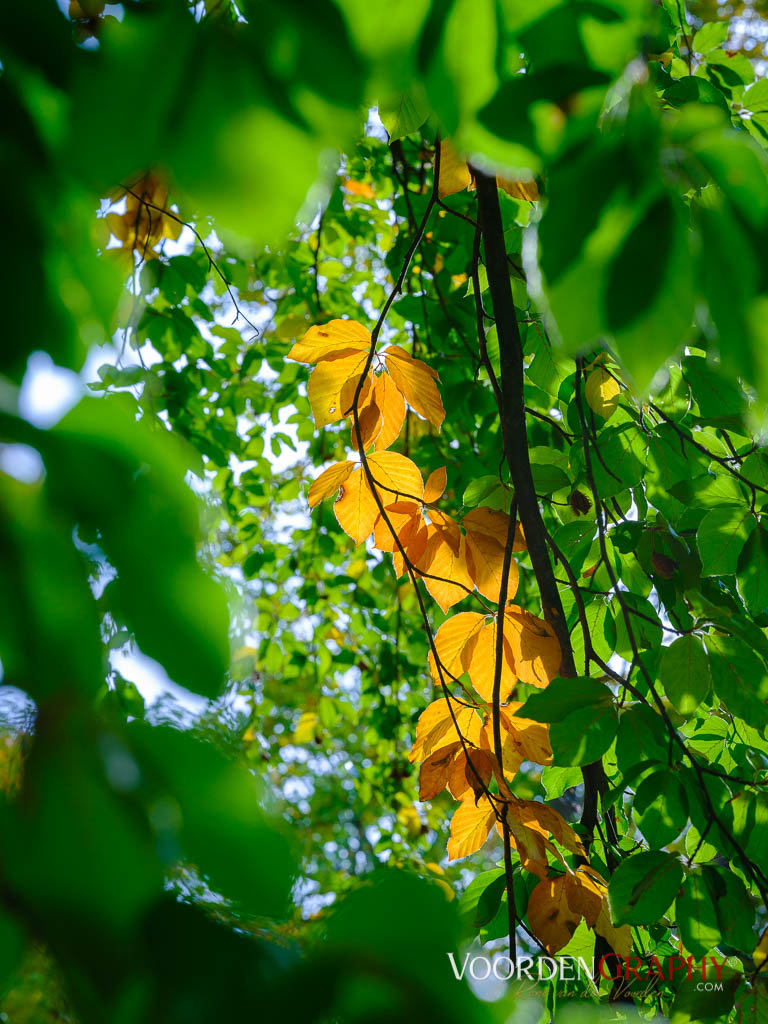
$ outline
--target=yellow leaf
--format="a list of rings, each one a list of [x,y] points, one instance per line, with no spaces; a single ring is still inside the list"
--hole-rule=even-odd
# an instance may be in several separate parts
[[[363,452],[367,452],[381,432],[383,422],[380,410],[375,402],[375,398],[369,393],[367,402],[358,414],[358,418],[360,429],[360,437]],[[353,419],[351,430],[351,447],[358,449],[358,442],[357,431]]]
[[[509,516],[505,512],[488,508],[483,506],[473,510],[464,517],[463,523],[466,533],[483,534],[495,540],[504,548],[506,544],[507,535],[509,527]],[[518,521],[516,525],[512,551],[523,551],[527,549],[522,529]]]
[[[500,721],[505,765],[508,754],[511,760],[513,751],[521,758],[542,765],[552,764],[552,755],[547,725],[516,716],[515,711],[522,706],[520,702],[511,702],[502,709]]]
[[[418,527],[421,516],[420,505],[415,502],[399,501],[385,507],[386,521],[380,513],[374,527],[374,544],[380,551],[394,552],[398,550],[392,530],[396,533],[402,546],[406,547],[414,531]]]
[[[387,451],[376,451],[367,459],[376,487],[385,506],[395,501],[400,497],[421,502],[423,495],[423,481],[418,467],[411,460],[400,454]]]
[[[598,366],[589,375],[586,381],[584,392],[587,402],[592,410],[607,420],[613,415],[617,408],[620,391],[620,387],[616,379],[603,366]]]
[[[320,502],[335,493],[353,471],[355,464],[349,460],[333,464],[329,467],[315,479],[310,487],[308,495],[308,501],[310,509],[314,508]]]
[[[388,373],[384,372],[375,378],[373,390],[373,399],[380,410],[382,415],[382,429],[376,440],[376,449],[380,451],[388,448],[398,437],[404,421],[406,412],[406,406],[404,396]]]
[[[468,748],[468,756],[462,748],[456,755],[450,774],[448,785],[449,790],[456,799],[462,800],[470,791],[478,801],[488,787],[493,774],[499,767],[494,755],[489,750],[477,748]]]
[[[387,370],[410,406],[439,430],[445,417],[445,413],[439,391],[435,382],[438,378],[436,372],[420,360],[413,358],[401,348],[393,345],[386,350],[385,355]]]
[[[313,326],[307,331],[302,340],[293,346],[287,357],[295,361],[312,364],[329,357],[337,357],[355,352],[369,351],[371,342],[370,332],[356,321],[336,319],[324,325]]]
[[[359,352],[340,356],[324,358],[311,373],[308,384],[307,393],[317,429],[342,419],[349,411],[354,392],[367,360],[367,352]],[[349,384],[352,388],[352,394],[347,394]]]
[[[540,801],[514,799],[511,804],[508,813],[508,817],[513,817],[522,824],[544,835],[550,835],[570,852],[584,855],[584,848],[581,840],[577,834],[572,828],[555,809]]]
[[[441,197],[454,194],[467,188],[473,179],[466,161],[461,158],[452,143],[445,138],[440,145],[440,160],[438,189]]]
[[[411,520],[412,529],[407,532],[402,541],[407,558],[412,566],[416,566],[423,557],[429,537],[429,527],[422,518]],[[399,550],[393,550],[393,564],[397,578],[401,576],[405,570],[405,561]]]
[[[301,716],[299,723],[294,732],[293,741],[298,744],[302,744],[314,741],[317,732],[317,728],[319,724],[319,719],[317,713],[313,712],[304,712]]]
[[[513,658],[514,670],[521,681],[543,689],[559,672],[562,657],[559,644],[553,630],[546,622],[517,606],[512,605],[506,608],[505,638],[508,636]]]
[[[628,958],[632,952],[632,939],[630,926],[626,924],[617,927],[612,923],[607,898],[603,902],[600,913],[594,926],[594,931],[605,939],[618,956]]]
[[[446,736],[449,743],[458,738],[446,697],[441,697],[429,705],[421,715],[417,724],[416,738],[409,756],[411,763],[424,760]],[[482,724],[480,719],[473,708],[458,705],[454,702],[452,707],[456,723],[467,743],[476,744],[480,736]]]
[[[373,495],[370,489],[362,467],[358,467],[342,485],[342,494],[334,506],[335,515],[342,529],[358,544],[365,540],[372,532],[379,512]]]
[[[763,964],[768,956],[768,926],[762,933],[754,952],[752,958],[756,968],[761,968]]]
[[[409,838],[414,839],[421,833],[422,825],[417,809],[413,804],[409,804],[399,809],[397,813],[397,819],[398,823],[406,832]]]
[[[547,879],[548,869],[547,850],[555,851],[542,833],[517,820],[512,812],[512,808],[507,804],[506,818],[513,843],[518,852],[524,870],[537,875],[541,879]],[[502,826],[500,822],[497,826],[499,833],[503,835]]]
[[[433,752],[421,765],[419,777],[419,799],[423,801],[432,799],[436,796],[446,787],[457,751],[461,749],[461,742],[457,740]]]
[[[550,954],[555,954],[566,946],[580,923],[582,915],[570,907],[566,894],[566,875],[551,879],[546,879],[539,882],[530,894],[528,905],[528,918],[530,927],[534,934],[544,945]]]
[[[518,771],[524,758],[510,738],[510,734],[504,727],[505,716],[502,709],[501,716],[501,740],[502,746],[501,753],[505,779],[509,782]],[[489,713],[485,718],[481,735],[480,744],[487,749],[492,750],[496,756],[496,749],[493,732],[492,717]]]
[[[294,339],[300,332],[305,331],[307,321],[305,317],[297,315],[291,315],[284,318],[276,328],[275,334],[280,340],[287,341]]]
[[[424,582],[428,591],[445,613],[473,589],[473,583],[468,573],[466,561],[466,545],[465,538],[461,536],[458,552],[454,551],[446,535],[446,531],[436,528],[432,523],[430,534],[423,557],[418,561],[418,569],[425,574]]]
[[[467,529],[466,535],[467,551],[467,562],[469,573],[478,591],[492,602],[499,602],[504,556],[504,548],[493,538],[483,533]],[[508,577],[508,586],[507,599],[515,597],[519,581],[519,570],[515,560],[511,559]]]
[[[496,819],[494,810],[486,797],[481,797],[476,806],[473,796],[461,803],[455,812],[451,821],[450,837],[447,848],[449,859],[456,860],[470,855],[480,849],[485,842]]]
[[[538,188],[536,182],[532,180],[526,181],[512,180],[497,176],[497,186],[503,190],[512,197],[531,202],[538,200],[539,196]]]
[[[565,889],[569,906],[575,912],[583,916],[590,929],[594,927],[602,909],[606,890],[600,886],[592,874],[580,867],[573,872],[566,875]]]
[[[462,655],[468,643],[484,625],[486,619],[482,614],[471,612],[461,612],[447,619],[440,627],[434,637],[434,643],[442,668],[449,677],[445,682],[451,682],[451,677],[459,678],[467,668],[463,662]],[[428,657],[430,670],[435,681],[439,685],[440,679],[434,657],[431,650]]]
[[[425,485],[424,492],[424,502],[427,504],[432,504],[437,501],[444,493],[447,481],[447,472],[445,466],[432,472],[429,477]]]
[[[474,688],[486,702],[491,702],[496,660],[497,627],[495,622],[491,622],[480,630],[474,640],[468,658],[467,670]],[[512,655],[509,646],[504,637],[503,648],[500,701],[507,699],[517,683],[517,678],[510,665]]]

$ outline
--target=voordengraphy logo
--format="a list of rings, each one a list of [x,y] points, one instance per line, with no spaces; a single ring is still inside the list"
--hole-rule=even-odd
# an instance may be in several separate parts
[[[643,958],[636,956],[621,957],[615,954],[608,954],[599,959],[564,956],[559,958],[522,956],[514,960],[504,955],[492,956],[466,954],[460,964],[455,954],[449,951],[448,956],[455,980],[462,980],[466,977],[481,982],[493,977],[501,981],[525,979],[529,981],[571,981],[579,979],[631,980],[650,981],[655,978],[668,981],[698,978],[707,985],[705,991],[722,991],[721,973],[728,959],[718,961],[716,957],[706,956],[700,960],[677,955]]]

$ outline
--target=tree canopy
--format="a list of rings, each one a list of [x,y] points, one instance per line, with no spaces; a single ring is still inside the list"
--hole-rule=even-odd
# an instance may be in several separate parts
[[[757,1022],[768,1020],[768,797],[768,87],[752,36],[760,8],[732,12],[676,0],[390,0],[262,1],[79,0],[0,7],[5,342],[0,353],[0,711],[0,1011],[3,1020],[186,1024],[245,1019],[332,1022],[652,1019]],[[64,370],[96,365],[87,396],[51,427],[26,414],[23,389],[40,350]],[[149,702],[130,678],[135,658],[150,658],[181,697]],[[522,961],[582,959],[588,970],[531,978],[513,972]]]

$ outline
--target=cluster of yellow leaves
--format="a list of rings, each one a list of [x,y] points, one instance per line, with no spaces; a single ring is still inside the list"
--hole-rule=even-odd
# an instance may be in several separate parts
[[[467,162],[462,158],[449,140],[442,140],[440,146],[440,165],[438,185],[439,195],[443,197],[474,187],[474,178]],[[539,194],[535,181],[522,181],[512,180],[497,176],[497,185],[512,197],[532,202],[538,200]]]
[[[161,212],[168,207],[169,192],[167,183],[159,172],[153,171],[131,185],[129,192],[123,192],[114,198],[126,197],[126,208],[124,214],[108,213],[105,219],[110,231],[121,243],[121,249],[127,253],[137,252],[141,258],[157,258],[156,245],[165,238],[173,240],[178,239],[183,226],[179,219]]]
[[[538,877],[527,911],[532,930],[551,953],[564,948],[581,920],[609,940],[616,951],[629,950],[629,930],[612,926],[604,881],[588,864],[571,870],[560,849],[585,860],[587,855],[578,835],[555,809],[539,801],[518,799],[508,785],[525,760],[544,766],[553,762],[547,726],[517,715],[523,704],[512,700],[518,682],[544,689],[560,670],[561,650],[550,624],[511,602],[518,587],[518,567],[512,558],[506,605],[495,613],[461,612],[445,620],[436,634],[428,665],[436,685],[458,684],[470,702],[447,693],[429,705],[419,718],[410,760],[420,764],[419,800],[431,800],[445,789],[460,803],[452,818],[448,852],[450,860],[470,856],[486,842],[494,826],[503,834],[505,825],[523,868]],[[425,585],[444,612],[474,590],[498,605],[510,522],[507,513],[483,507],[470,511],[460,524],[436,507],[446,488],[446,469],[437,469],[425,482],[417,465],[404,455],[388,450],[400,433],[408,407],[439,431],[445,415],[434,370],[393,344],[377,355],[370,333],[356,321],[337,320],[310,328],[289,352],[289,358],[314,366],[308,385],[308,396],[317,428],[352,416],[351,444],[362,461],[345,460],[331,465],[313,481],[309,491],[309,508],[337,494],[334,508],[339,524],[358,545],[372,536],[377,549],[391,553],[398,578],[407,568],[423,578]],[[444,142],[440,187],[443,195],[471,185],[470,170]],[[501,627],[500,750],[496,750],[492,724],[497,638]],[[588,400],[611,402],[612,395],[601,368],[591,372]],[[512,551],[526,550],[523,532],[516,526]],[[316,727],[313,715],[300,725],[308,734]],[[566,873],[551,877],[550,863],[560,864]],[[412,807],[413,827],[421,827],[417,812]]]

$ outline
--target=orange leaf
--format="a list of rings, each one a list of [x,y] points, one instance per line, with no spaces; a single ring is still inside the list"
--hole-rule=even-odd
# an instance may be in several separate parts
[[[424,582],[428,591],[444,612],[468,594],[474,586],[467,570],[465,538],[461,537],[458,552],[454,552],[443,530],[436,529],[433,524],[424,554],[417,565],[420,571],[430,574],[424,577]]]
[[[447,475],[446,468],[442,467],[432,472],[429,477],[425,485],[424,492],[424,503],[431,504],[437,501],[444,493],[447,481]]]
[[[529,827],[515,818],[509,805],[507,805],[506,816],[510,833],[521,860],[521,864],[524,870],[535,874],[542,879],[547,878],[548,870],[547,850],[555,851],[553,846],[548,842],[543,834]],[[497,826],[499,833],[503,835],[501,822]]]
[[[317,325],[310,328],[301,340],[294,345],[286,357],[295,361],[312,364],[326,358],[349,355],[355,352],[369,352],[371,341],[370,332],[356,321],[339,319],[335,319],[324,325]]]
[[[538,939],[543,943],[550,954],[554,954],[566,946],[572,937],[582,918],[581,913],[573,909],[569,904],[566,893],[566,875],[551,879],[546,879],[539,882],[530,894],[528,905],[528,918],[531,929]]]
[[[381,411],[383,420],[381,432],[376,440],[376,448],[380,451],[388,448],[398,437],[404,421],[406,412],[405,400],[400,390],[388,373],[384,372],[375,378],[373,394],[375,402]]]
[[[466,161],[461,158],[452,143],[445,138],[440,145],[440,160],[438,190],[441,197],[454,194],[467,188],[472,180],[472,176]]]
[[[548,623],[517,606],[512,605],[506,608],[505,638],[508,636],[513,658],[514,670],[521,681],[543,689],[559,672],[562,657],[558,640]]]
[[[441,747],[431,754],[421,765],[419,777],[419,799],[423,801],[432,799],[436,796],[446,787],[456,754],[461,748],[461,744],[458,740],[448,745]]]
[[[480,799],[489,784],[494,771],[498,767],[495,757],[487,750],[476,748],[468,748],[468,755],[462,750],[457,753],[449,776],[448,785],[449,790],[456,799],[463,799],[468,792],[472,792],[476,800]]]
[[[420,507],[416,502],[397,502],[394,507],[386,505],[385,509],[389,523],[405,548],[411,534],[421,518]],[[381,551],[395,552],[397,548],[393,534],[383,517],[379,515],[374,528],[374,544]]]
[[[498,602],[500,594],[505,549],[496,540],[481,532],[467,531],[466,537],[467,549],[467,563],[469,572],[478,591],[491,601]],[[511,559],[508,580],[508,598],[514,597],[519,583],[519,571],[516,561]]]
[[[439,391],[435,382],[438,378],[436,372],[420,360],[415,359],[398,346],[392,345],[384,353],[388,371],[408,403],[418,414],[426,419],[439,429],[445,417],[445,413]]]
[[[513,817],[522,824],[544,835],[550,834],[554,839],[572,853],[584,855],[584,848],[581,840],[573,829],[555,809],[540,801],[530,800],[514,800],[508,809],[508,816]]]
[[[313,413],[315,424],[318,429],[330,423],[340,420],[347,414],[367,359],[367,352],[359,352],[331,358],[324,358],[311,373],[308,384],[307,394]]]
[[[369,394],[368,401],[364,408],[358,412],[358,417],[363,451],[367,452],[380,433],[383,423],[381,412],[375,402],[375,398]],[[358,442],[357,433],[353,419],[351,430],[351,447],[358,450]]]
[[[505,717],[502,710],[501,717],[501,734],[502,748],[501,752],[505,778],[508,782],[517,773],[524,758],[515,745],[511,742],[509,733],[504,728]],[[494,752],[495,757],[496,751],[493,733],[492,717],[489,713],[484,721],[480,742],[482,746]]]
[[[485,618],[482,614],[471,612],[463,612],[455,615],[445,621],[440,627],[434,637],[435,648],[444,671],[455,678],[461,677],[466,668],[462,660],[462,654],[470,640],[475,636],[485,623]],[[441,682],[433,654],[430,650],[428,661],[431,673],[436,683]]]
[[[424,760],[438,745],[445,736],[448,742],[458,738],[447,700],[444,696],[429,705],[421,715],[417,724],[416,738],[410,754],[411,763]],[[479,739],[482,723],[473,708],[454,704],[453,709],[457,724],[466,741],[474,744]]]
[[[492,698],[496,656],[496,622],[491,622],[478,632],[468,656],[466,667],[474,688],[485,701],[490,702]],[[502,662],[500,701],[506,701],[518,680],[511,667],[512,654],[505,637],[503,644],[504,655]]]
[[[473,510],[464,517],[463,524],[465,531],[477,534],[481,533],[494,539],[504,548],[506,544],[507,535],[509,527],[509,517],[507,513],[483,506]],[[522,529],[518,521],[516,524],[513,551],[522,551],[527,550]]]
[[[450,837],[447,848],[449,860],[461,859],[477,851],[486,841],[496,818],[494,810],[486,797],[481,797],[476,806],[473,798],[469,798],[461,803],[454,814],[451,822]]]
[[[366,183],[347,178],[343,182],[343,188],[349,193],[360,197],[374,199],[375,195],[374,191],[370,185]]]
[[[424,555],[429,536],[429,528],[421,517],[416,523],[414,519],[415,525],[406,535],[407,539],[404,545],[406,554],[411,565],[416,566]],[[393,553],[393,564],[397,578],[401,576],[405,570],[405,562],[399,550],[395,549]]]
[[[367,459],[376,487],[385,506],[397,500],[398,496],[421,502],[423,495],[423,481],[417,466],[411,460],[400,454],[387,451],[376,451]]]
[[[308,501],[310,509],[314,508],[321,501],[334,494],[350,475],[353,471],[355,464],[349,460],[332,464],[311,484],[308,495]]]
[[[358,544],[365,540],[373,530],[376,519],[379,513],[375,500],[364,474],[363,468],[359,466],[342,486],[342,494],[334,506],[335,515],[342,529]]]

